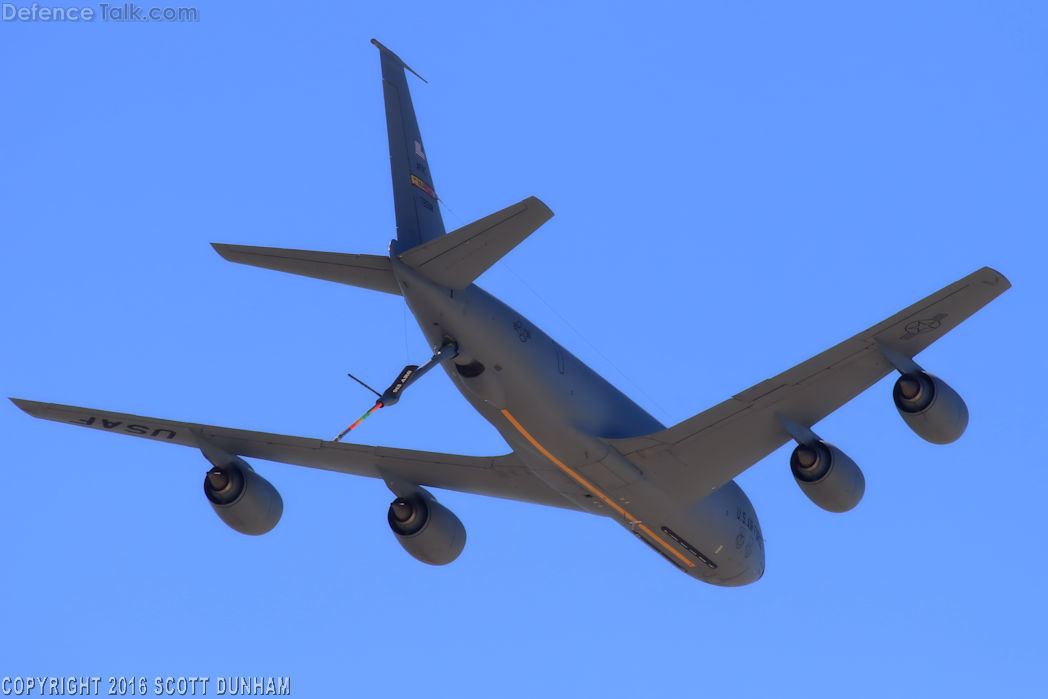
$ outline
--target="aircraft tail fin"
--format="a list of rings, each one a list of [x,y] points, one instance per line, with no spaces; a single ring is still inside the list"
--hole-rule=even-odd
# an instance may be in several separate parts
[[[372,43],[379,49],[380,53],[397,231],[398,252],[403,252],[444,235],[445,229],[439,209],[439,200],[435,192],[433,178],[423,145],[406,78],[405,69],[420,77],[395,54],[373,38]]]
[[[433,281],[452,289],[461,289],[470,285],[475,279],[553,216],[553,212],[538,198],[530,197],[520,202],[433,240],[428,241],[399,255],[401,260]]]

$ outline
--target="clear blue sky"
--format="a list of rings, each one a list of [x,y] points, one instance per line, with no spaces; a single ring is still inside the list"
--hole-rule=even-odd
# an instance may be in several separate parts
[[[384,520],[390,494],[377,482],[260,461],[254,465],[283,492],[286,515],[271,535],[250,539],[223,527],[201,494],[205,461],[193,451],[38,421],[0,405],[5,458],[0,474],[0,675],[290,675],[295,696],[373,696],[409,690],[436,697],[643,696],[1033,696],[1043,689],[1046,566],[1044,561],[1045,231],[1048,12],[1041,3],[472,3],[254,3],[251,11],[208,1],[195,24],[0,24],[2,274],[4,395],[329,439],[372,402],[345,374],[349,369],[380,385],[427,354],[424,340],[396,297],[224,263],[207,245],[212,241],[381,254],[394,232],[377,50],[367,40],[377,36],[431,82],[411,85],[449,229],[535,194],[557,215],[480,280],[670,425],[828,347],[984,264],[1005,272],[1015,287],[918,358],[967,397],[972,423],[959,443],[933,448],[909,432],[895,413],[885,380],[816,428],[866,469],[867,498],[852,514],[830,515],[809,504],[792,481],[784,448],[739,478],[758,510],[767,540],[767,575],[752,587],[718,590],[683,576],[611,522],[568,512],[449,493],[440,496],[465,521],[470,539],[460,561],[439,570],[420,565],[398,547]],[[396,409],[376,415],[353,434],[359,442],[474,454],[500,453],[506,446],[440,375],[432,374]]]

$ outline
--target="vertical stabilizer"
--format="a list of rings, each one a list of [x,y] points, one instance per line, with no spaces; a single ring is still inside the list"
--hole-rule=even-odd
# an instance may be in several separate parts
[[[399,57],[373,38],[371,41],[380,51],[382,73],[399,252],[405,251],[441,236],[445,232],[432,176],[415,115],[406,79],[405,68],[416,75]]]

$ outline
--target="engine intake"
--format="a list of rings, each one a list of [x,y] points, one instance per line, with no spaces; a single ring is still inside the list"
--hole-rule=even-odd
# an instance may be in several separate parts
[[[224,466],[214,466],[206,475],[204,481],[204,492],[215,513],[229,526],[239,532],[249,535],[260,535],[271,531],[280,520],[283,508],[282,499],[278,492],[270,483],[253,471],[246,462],[238,459]]]
[[[967,407],[959,395],[947,384],[936,376],[920,371],[903,373],[896,382],[893,391],[893,399],[901,417],[916,434],[927,441],[937,444],[951,443],[960,437],[966,429],[969,418]]]
[[[796,481],[806,496],[819,507],[830,512],[844,512],[852,509],[861,501],[865,490],[865,480],[861,470],[851,459],[835,446],[821,441],[816,441],[811,443],[798,445],[791,455],[790,466]]]
[[[432,565],[445,565],[455,560],[462,552],[466,539],[466,532],[462,523],[452,512],[442,505],[428,492],[422,490],[407,497],[399,497],[391,503],[387,516],[389,525],[401,546],[417,560]]]

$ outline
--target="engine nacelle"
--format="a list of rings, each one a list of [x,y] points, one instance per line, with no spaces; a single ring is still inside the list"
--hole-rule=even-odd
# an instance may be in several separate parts
[[[406,497],[399,497],[391,503],[387,517],[390,527],[402,547],[417,560],[432,565],[445,565],[455,560],[462,552],[466,539],[466,531],[460,520],[449,510],[436,501],[428,492],[420,491]]]
[[[213,467],[206,475],[204,481],[204,492],[215,513],[229,526],[239,532],[249,535],[262,535],[273,529],[281,518],[283,507],[282,499],[278,492],[270,483],[253,471],[246,462],[237,459],[227,465]]]
[[[833,445],[819,440],[810,444],[800,444],[791,455],[790,466],[796,481],[807,497],[820,508],[832,512],[844,512],[852,509],[861,501],[865,490],[865,480],[862,472],[854,461]]]
[[[967,407],[959,395],[947,384],[935,376],[919,370],[901,375],[893,388],[893,400],[902,418],[916,434],[927,441],[937,444],[951,443],[960,437],[966,429],[969,418]]]

